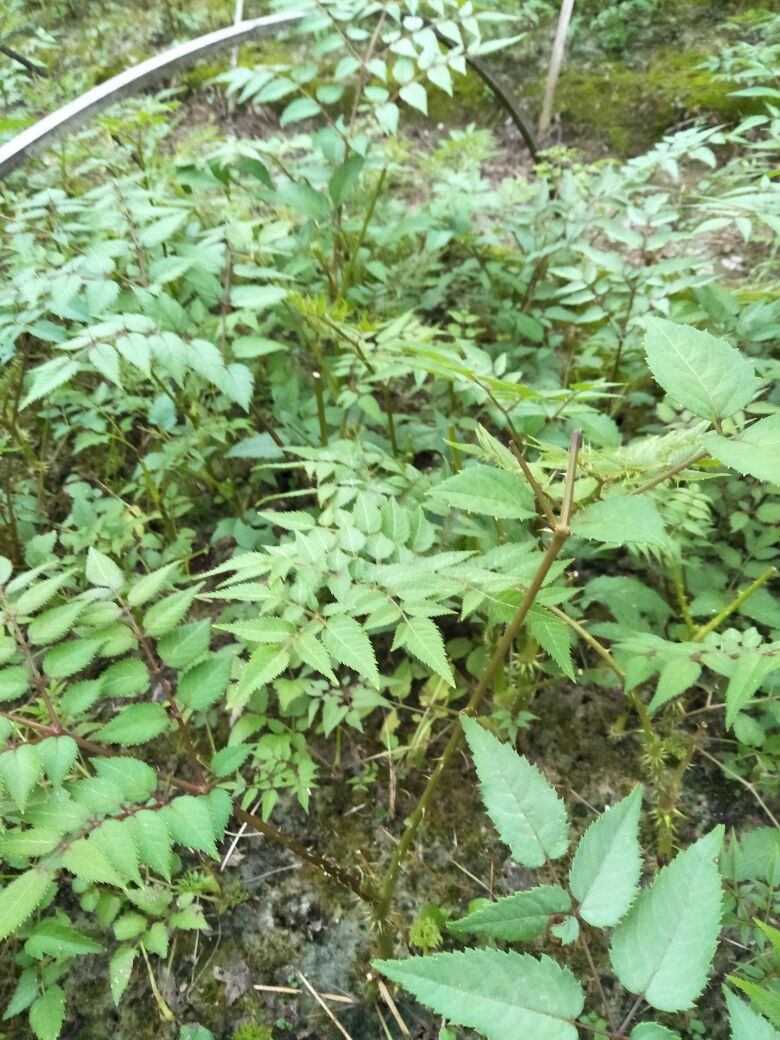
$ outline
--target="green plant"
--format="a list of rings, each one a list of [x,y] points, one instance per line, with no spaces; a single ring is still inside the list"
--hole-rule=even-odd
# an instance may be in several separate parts
[[[681,852],[641,893],[638,886],[642,862],[638,833],[643,789],[638,787],[592,823],[578,844],[565,882],[555,865],[569,850],[569,827],[563,802],[536,767],[473,720],[462,722],[479,778],[485,806],[502,840],[510,847],[514,861],[532,869],[546,868],[553,883],[511,894],[447,925],[456,936],[477,934],[499,942],[522,943],[548,933],[566,947],[579,941],[590,965],[607,1025],[585,1027],[596,1035],[622,1040],[630,1035],[635,1040],[680,1036],[658,1022],[634,1022],[644,1005],[667,1014],[690,1009],[705,987],[721,924],[721,891],[717,860],[724,829],[718,827]],[[466,1025],[491,1038],[515,1037],[518,1030],[530,1031],[541,1040],[575,1040],[582,1025],[585,993],[573,971],[544,954],[540,957],[488,948],[375,963],[375,967],[455,1025]],[[611,929],[610,960],[617,979],[631,997],[610,1002],[590,951],[590,942],[605,929]],[[733,1037],[746,1040],[757,1029],[772,1037],[772,1026],[727,992]]]

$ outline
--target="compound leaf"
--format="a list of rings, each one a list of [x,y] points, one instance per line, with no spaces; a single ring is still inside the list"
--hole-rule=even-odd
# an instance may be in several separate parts
[[[723,835],[723,826],[715,829],[678,855],[670,864],[662,869],[651,887],[642,891],[631,909],[614,932],[610,954],[613,966],[620,981],[631,992],[643,995],[648,1003],[662,1011],[676,1011],[689,1009],[705,986],[721,923],[721,887],[717,861]]]

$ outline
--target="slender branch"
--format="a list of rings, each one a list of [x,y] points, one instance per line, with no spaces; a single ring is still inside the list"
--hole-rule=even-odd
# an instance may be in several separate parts
[[[518,607],[514,617],[505,630],[470,697],[462,713],[470,717],[475,714],[514,642],[552,566],[570,535],[568,524],[573,500],[573,486],[580,443],[580,431],[576,430],[572,437],[560,522],[556,523],[551,541]],[[387,919],[402,865],[437,791],[443,775],[461,743],[463,734],[460,726],[456,725],[409,819],[382,880],[376,904],[376,912],[380,943],[384,954],[391,953],[392,935],[387,926]]]
[[[15,634],[17,643],[24,654],[30,668],[36,688],[43,700],[54,732],[62,733],[62,724],[49,696],[44,678],[37,666],[29,644],[13,612],[4,589],[0,587],[0,602],[6,616],[10,622]]]
[[[315,867],[347,888],[364,901],[373,902],[374,893],[361,877],[346,870],[330,858],[322,856],[308,849],[304,845],[254,814],[241,808],[238,804],[234,803],[233,811],[236,818],[256,832],[264,835],[290,851],[300,859]]]
[[[754,785],[734,771],[708,752],[703,747],[698,746],[696,750],[700,754],[719,767],[725,773],[745,787],[749,791],[766,814],[774,827],[780,831],[780,822],[773,814],[758,792]]]
[[[579,939],[587,960],[591,972],[595,982],[610,1029],[614,1030],[616,1024],[602,984],[600,974],[597,969],[588,943],[584,933],[581,929]]]
[[[150,670],[157,680],[167,700],[170,712],[177,724],[183,746],[197,783],[204,792],[207,788],[203,767],[198,758],[188,726],[181,713],[171,684],[165,675],[162,667],[151,649],[146,635],[137,623],[130,607],[123,601],[119,599],[120,606],[126,617],[148,663]]]
[[[680,464],[670,468],[631,491],[630,495],[639,495],[655,487],[680,472],[707,458],[710,454],[706,451],[699,451]]]
[[[754,582],[735,597],[735,599],[706,624],[697,629],[691,637],[691,642],[700,642],[734,612],[738,610],[749,597],[768,581],[777,574],[776,566],[769,566]]]
[[[619,1028],[619,1033],[624,1034],[644,1001],[644,995],[640,993],[625,1019],[621,1024]]]

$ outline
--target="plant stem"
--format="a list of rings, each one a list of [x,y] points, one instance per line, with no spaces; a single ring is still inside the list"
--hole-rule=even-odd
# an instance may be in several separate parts
[[[321,447],[327,447],[329,442],[321,378],[319,371],[314,371],[312,374],[314,385],[320,433]]]
[[[385,410],[387,418],[387,424],[392,453],[394,458],[398,458],[399,454],[396,436],[393,410],[391,398],[388,385],[385,384],[383,393]]]
[[[619,1033],[624,1034],[633,1019],[640,1008],[644,1000],[644,996],[640,993],[625,1019],[621,1024],[619,1028]]]
[[[630,495],[639,495],[653,488],[678,473],[707,458],[710,454],[706,451],[699,451],[680,464],[670,468],[631,491]]]
[[[264,835],[290,851],[300,859],[308,863],[350,890],[361,899],[368,902],[373,902],[375,894],[371,886],[359,876],[343,869],[338,863],[309,850],[301,843],[264,821],[259,817],[234,803],[233,812],[235,817],[254,831]]]
[[[505,630],[470,697],[462,714],[470,716],[475,714],[503,663],[529,612],[552,566],[570,535],[569,524],[573,500],[573,487],[581,438],[580,430],[576,430],[572,436],[560,519],[556,524],[551,541],[538,568],[519,605],[514,617]],[[392,952],[393,935],[388,925],[388,916],[401,868],[419,828],[432,804],[443,775],[460,745],[463,736],[461,726],[456,725],[410,817],[381,882],[375,908],[381,956],[389,956]]]
[[[172,686],[165,674],[162,666],[151,649],[146,635],[136,621],[131,608],[119,598],[119,603],[142,650],[152,674],[157,680],[167,700],[170,712],[177,724],[181,740],[196,781],[197,786],[203,791],[207,790],[206,779],[195,749],[188,726],[179,709]]]
[[[611,1029],[615,1030],[615,1024],[612,1012],[610,1007],[601,981],[600,974],[597,969],[587,940],[581,926],[579,939],[584,952],[601,1000],[605,1015]]]
[[[670,557],[670,564],[672,579],[679,607],[687,630],[687,634],[689,638],[693,635],[696,630],[690,611],[685,589],[681,567],[675,557]]]
[[[778,569],[774,566],[770,566],[754,582],[735,597],[735,599],[706,624],[696,629],[691,637],[691,641],[700,642],[734,612],[756,591],[776,574]]]
[[[387,171],[386,165],[381,170],[367,208],[362,226],[352,252],[344,274],[340,293],[343,298],[351,285],[359,252],[365,239],[371,219],[380,195]]]
[[[26,659],[36,687],[45,705],[51,724],[51,729],[56,734],[63,733],[61,721],[50,699],[43,676],[37,666],[30,646],[21,629],[9,603],[4,589],[0,587],[0,604],[14,631],[16,640]]]

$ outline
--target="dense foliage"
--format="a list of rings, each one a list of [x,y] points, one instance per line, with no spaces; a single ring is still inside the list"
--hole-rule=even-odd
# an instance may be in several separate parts
[[[68,136],[3,184],[0,303],[0,743],[0,935],[10,1036],[85,1036],[76,980],[86,958],[115,1002],[154,1003],[156,1035],[204,1040],[225,1018],[161,982],[210,945],[228,914],[252,920],[251,895],[224,872],[243,836],[251,833],[301,859],[372,925],[354,976],[366,989],[369,1036],[410,1036],[383,975],[436,1012],[426,1036],[576,1040],[577,1035],[637,1040],[776,1040],[780,1036],[778,756],[780,752],[780,611],[772,594],[780,536],[780,401],[777,390],[780,91],[776,75],[780,18],[765,11],[724,22],[730,43],[707,62],[708,76],[757,109],[728,123],[689,122],[633,158],[591,161],[558,146],[522,167],[515,132],[424,121],[467,88],[475,62],[551,30],[554,5],[528,2],[519,15],[458,0],[382,4],[313,0],[293,38],[214,69],[204,95],[228,130],[207,129],[173,90],[128,101]],[[464,730],[488,814],[521,873],[467,906],[445,901],[425,879],[403,889],[414,859],[435,845],[443,788],[470,767],[460,752]],[[64,88],[88,83],[74,63],[57,86],[13,60],[0,77],[9,135]],[[324,838],[311,821],[331,785],[370,805],[373,847]],[[589,37],[607,52],[631,47],[638,16],[659,18],[663,5],[625,0],[597,13]],[[43,64],[58,41],[23,5],[8,3],[9,43]],[[171,2],[156,12],[167,38],[192,35],[228,17],[213,4],[184,14]],[[558,764],[550,704],[576,733],[582,757],[574,777]],[[484,826],[466,805],[454,828],[463,839]],[[298,1036],[337,1034],[332,1014]],[[75,16],[64,3],[48,30]],[[262,111],[263,135],[245,131]]]

